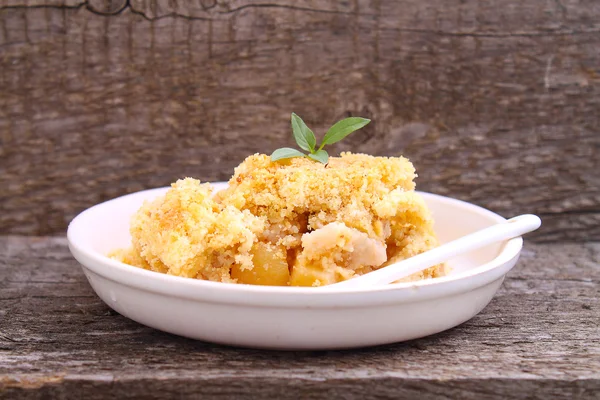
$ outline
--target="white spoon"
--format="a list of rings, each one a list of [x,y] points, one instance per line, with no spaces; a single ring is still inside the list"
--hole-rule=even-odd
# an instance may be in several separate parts
[[[442,245],[423,253],[399,262],[351,279],[322,287],[326,288],[362,288],[380,285],[385,285],[448,260],[454,257],[480,248],[490,244],[514,238],[535,230],[540,227],[541,221],[538,216],[530,214],[524,214],[470,234]]]

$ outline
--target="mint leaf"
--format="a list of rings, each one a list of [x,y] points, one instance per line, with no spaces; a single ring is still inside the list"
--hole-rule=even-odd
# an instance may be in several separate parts
[[[289,148],[282,148],[275,150],[271,155],[271,161],[277,161],[277,160],[293,158],[298,157],[305,157],[307,156],[303,153],[295,149]]]
[[[292,112],[291,121],[293,135],[299,147],[310,154],[306,154],[293,148],[281,148],[274,151],[271,155],[271,161],[299,157],[303,158],[307,157],[315,161],[327,164],[329,159],[328,152],[322,149],[326,145],[335,143],[341,140],[353,132],[367,125],[370,121],[369,119],[354,117],[347,118],[336,123],[327,132],[319,148],[316,150],[316,139],[314,134],[299,116]]]
[[[295,140],[300,148],[306,151],[314,152],[316,144],[316,139],[314,133],[311,131],[300,117],[293,112],[291,115],[291,122],[293,133]]]
[[[341,140],[351,133],[363,127],[371,121],[368,119],[357,117],[351,117],[342,120],[333,125],[327,132],[320,147],[321,150],[323,146],[335,143]]]
[[[320,149],[322,150],[319,150],[314,153],[308,154],[308,157],[312,159],[320,162],[324,164],[328,163],[329,156],[327,152],[327,151]]]

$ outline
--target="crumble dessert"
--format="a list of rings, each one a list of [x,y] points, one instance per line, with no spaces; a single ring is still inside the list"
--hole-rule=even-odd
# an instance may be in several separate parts
[[[172,275],[220,282],[288,286],[321,286],[343,281],[426,251],[437,245],[431,215],[423,200],[415,191],[415,170],[410,161],[402,157],[377,157],[361,154],[342,153],[340,157],[330,157],[327,164],[315,162],[307,158],[292,158],[273,162],[266,154],[251,155],[236,168],[227,188],[213,195],[210,185],[188,178],[176,181],[165,195],[144,204],[132,218],[131,225],[132,247],[112,252],[111,257],[134,266]],[[445,275],[443,264],[409,276],[403,280],[417,280]]]

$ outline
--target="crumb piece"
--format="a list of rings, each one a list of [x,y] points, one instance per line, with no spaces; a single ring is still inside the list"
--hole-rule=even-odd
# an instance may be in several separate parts
[[[304,234],[302,238],[302,250],[294,265],[291,280],[291,285],[298,286],[307,286],[310,280],[310,286],[331,284],[350,278],[359,270],[363,273],[384,263],[387,259],[385,244],[375,239],[371,238],[366,234],[339,222],[333,222],[310,233]]]
[[[247,211],[242,211],[230,206],[219,205],[211,198],[211,189],[209,185],[201,185],[199,181],[189,178],[175,182],[166,194],[151,202],[146,202],[133,217],[130,230],[134,249],[146,260],[152,270],[164,272],[173,275],[220,281],[232,281],[229,270],[233,264],[252,266],[252,258],[250,251],[257,240],[257,236],[264,228],[264,221]]]

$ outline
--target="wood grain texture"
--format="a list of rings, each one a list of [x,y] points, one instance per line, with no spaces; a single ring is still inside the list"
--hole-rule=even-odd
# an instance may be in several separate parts
[[[237,349],[184,339],[142,326],[110,310],[93,292],[76,262],[70,255],[64,238],[1,237],[0,245],[0,398],[12,399],[73,398],[100,399],[110,395],[116,398],[212,398],[293,399],[342,398],[347,399],[404,398],[437,399],[595,399],[600,389],[600,268],[600,243],[576,244],[526,244],[519,264],[511,271],[494,299],[480,314],[457,328],[426,338],[404,343],[359,350],[326,352],[283,352]]]
[[[76,213],[96,203],[125,193],[165,185],[185,175],[207,180],[224,180],[246,155],[291,144],[289,113],[295,110],[317,133],[345,115],[369,116],[374,121],[335,149],[367,152],[378,155],[406,155],[418,166],[420,189],[475,202],[509,217],[526,211],[541,214],[545,224],[532,238],[539,241],[600,240],[600,3],[595,1],[439,0],[270,1],[112,0],[0,0],[0,232],[31,235],[62,233]]]

